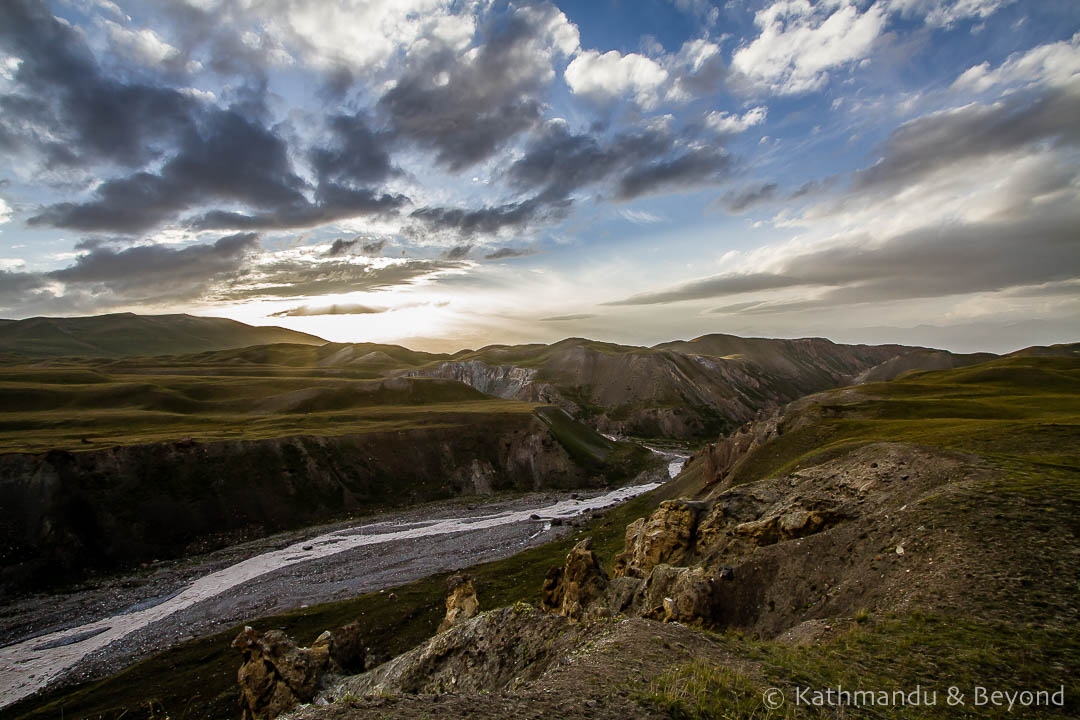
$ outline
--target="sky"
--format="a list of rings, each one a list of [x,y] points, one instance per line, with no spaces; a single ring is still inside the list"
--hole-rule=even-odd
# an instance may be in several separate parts
[[[336,341],[394,342],[439,352],[498,343],[547,342],[574,336],[641,345],[717,332],[772,337],[823,336],[839,342],[903,342],[969,352],[1080,340],[1080,5],[1073,0],[764,0],[591,0],[510,4],[485,0],[0,0],[0,317],[186,312],[289,327]]]

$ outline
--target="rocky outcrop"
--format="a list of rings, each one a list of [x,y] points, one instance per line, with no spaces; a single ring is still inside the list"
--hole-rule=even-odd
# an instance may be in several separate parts
[[[585,538],[572,548],[566,557],[564,567],[551,567],[544,581],[541,593],[541,603],[544,610],[575,620],[580,620],[585,616],[586,608],[595,600],[602,597],[609,583],[609,578],[596,555],[591,548],[591,538]]]
[[[250,627],[245,627],[231,645],[243,651],[243,661],[237,676],[240,687],[243,720],[270,720],[300,703],[310,702],[321,688],[328,674],[338,669],[331,656],[333,639],[329,632],[324,632],[310,648],[299,647],[281,631],[272,630],[262,634]]]
[[[464,383],[483,393],[509,399],[517,399],[522,397],[536,373],[535,369],[518,367],[513,365],[490,365],[477,359],[463,362],[443,362],[431,367],[414,370],[407,370],[401,374],[406,377],[429,377],[456,380]]]
[[[753,451],[780,435],[778,412],[772,416],[745,424],[729,435],[721,438],[714,444],[707,446],[700,452],[704,457],[703,478],[704,486],[714,491],[723,490],[730,486],[732,474],[739,463]]]
[[[330,701],[344,697],[404,693],[497,692],[539,676],[555,662],[582,643],[586,637],[595,637],[596,628],[586,624],[570,622],[560,615],[539,612],[529,604],[520,604],[487,612],[457,624],[414,649],[368,672],[345,679],[331,686],[318,697]]]
[[[463,573],[458,573],[450,576],[447,580],[448,595],[446,601],[446,614],[444,619],[437,630],[438,634],[443,632],[451,627],[475,616],[479,609],[479,601],[470,575]]]
[[[687,561],[694,546],[694,534],[697,523],[697,515],[701,508],[685,500],[664,501],[649,518],[640,518],[627,527],[623,552],[616,557],[613,572],[614,577],[629,576],[643,578],[656,566],[661,564],[682,565]]]

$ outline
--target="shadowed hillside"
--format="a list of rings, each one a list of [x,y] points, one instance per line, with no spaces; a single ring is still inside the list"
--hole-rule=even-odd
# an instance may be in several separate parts
[[[256,327],[225,318],[199,317],[184,314],[168,315],[137,315],[130,312],[98,316],[66,318],[37,317],[16,321],[6,320],[0,323],[0,352],[11,352],[30,357],[110,357],[188,353],[283,342],[319,345],[326,341],[315,336],[278,327]]]

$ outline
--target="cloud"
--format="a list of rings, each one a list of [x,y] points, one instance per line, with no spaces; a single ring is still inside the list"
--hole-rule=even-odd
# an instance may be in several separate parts
[[[747,188],[737,192],[729,192],[719,199],[718,203],[731,213],[741,213],[756,206],[772,201],[777,195],[778,187],[777,183],[764,183],[759,185]]]
[[[516,188],[537,190],[541,199],[563,199],[580,189],[602,182],[615,181],[615,199],[625,200],[662,190],[718,181],[730,167],[730,159],[722,148],[710,145],[686,142],[664,125],[654,125],[620,133],[605,143],[588,133],[571,133],[565,121],[554,120],[547,123],[532,137],[522,156],[505,172],[510,182]]]
[[[194,131],[192,116],[199,108],[192,98],[174,90],[136,82],[125,84],[105,78],[80,33],[51,15],[43,4],[20,0],[5,3],[4,22],[0,24],[0,46],[22,61],[14,73],[15,90],[0,97],[0,137],[7,136],[6,149],[23,154],[33,150],[45,168],[79,167],[88,162],[105,161],[134,168],[154,159],[162,146]]]
[[[460,260],[466,258],[472,249],[473,245],[458,245],[447,250],[443,253],[443,257],[449,260]]]
[[[105,28],[112,44],[127,56],[142,64],[150,66],[163,66],[180,57],[180,50],[166,42],[151,29],[147,28],[133,29],[109,20],[102,20],[102,24]]]
[[[342,183],[368,184],[381,182],[400,171],[393,167],[386,147],[390,139],[388,132],[376,133],[370,129],[367,122],[361,116],[334,115],[328,119],[328,125],[335,142],[328,146],[315,149],[311,154],[312,166],[321,180]]]
[[[523,228],[534,223],[562,216],[568,204],[564,202],[554,202],[546,203],[539,198],[532,198],[522,201],[470,210],[457,208],[433,207],[425,207],[413,211],[410,217],[438,230],[451,231],[463,236],[472,236],[478,234],[496,234],[505,228]]]
[[[926,24],[933,27],[950,27],[960,21],[972,19],[985,19],[1014,0],[891,0],[888,4],[888,9],[899,13],[905,17],[921,17]]]
[[[481,34],[485,40],[464,52],[449,45],[432,42],[410,59],[404,73],[378,101],[378,110],[387,120],[396,136],[435,151],[435,160],[456,172],[490,157],[517,134],[537,124],[544,110],[538,95],[555,78],[552,64],[557,57],[570,55],[578,46],[577,30],[557,8],[547,3],[518,8],[490,17]]]
[[[355,315],[378,314],[388,312],[390,308],[380,307],[374,307],[358,304],[334,304],[318,307],[305,305],[270,314],[270,317],[300,317],[334,315]]]
[[[360,254],[371,257],[380,256],[388,241],[384,239],[362,243],[363,238],[358,236],[350,240],[346,240],[341,238],[335,239],[330,248],[324,253],[324,257],[337,257],[350,254],[355,246],[360,245]]]
[[[331,183],[323,183],[314,192],[315,203],[302,198],[290,205],[282,205],[264,213],[248,214],[215,210],[190,219],[187,224],[195,230],[222,229],[238,229],[263,230],[313,227],[343,219],[363,216],[386,217],[395,215],[398,210],[410,202],[406,195],[382,193],[365,188],[356,189]]]
[[[665,218],[647,211],[625,208],[619,210],[619,215],[631,222],[638,225],[649,225],[664,222]]]
[[[786,256],[773,270],[749,273],[729,273],[697,280],[657,292],[643,293],[608,305],[649,305],[725,297],[753,292],[798,287],[822,290],[811,303],[803,302],[797,307],[816,307],[956,295],[1070,280],[1080,277],[1080,259],[1074,251],[1080,214],[1068,199],[1056,207],[1045,207],[1041,213],[1001,222],[984,222],[926,227],[874,244],[864,236],[847,237],[832,247]]]
[[[712,111],[707,114],[704,121],[707,127],[721,135],[738,134],[746,131],[751,127],[761,124],[765,121],[767,114],[767,108],[763,106],[758,106],[747,111],[741,116],[720,111]]]
[[[778,0],[755,14],[755,24],[762,30],[754,40],[735,51],[730,67],[755,87],[783,95],[804,93],[818,89],[828,81],[830,70],[847,65],[866,56],[885,26],[886,12],[879,2],[862,11],[853,3],[841,2],[812,5],[806,0]]]
[[[973,66],[960,75],[952,85],[953,90],[983,92],[996,87],[1013,87],[1040,84],[1063,86],[1070,84],[1080,72],[1080,31],[1069,40],[1037,46],[1025,52],[1012,54],[996,68],[992,69],[989,62]]]
[[[125,177],[106,181],[98,187],[93,200],[83,204],[61,203],[49,206],[28,221],[32,225],[48,225],[79,230],[137,233],[151,229],[192,207],[211,201],[232,201],[264,208],[286,208],[270,213],[274,218],[293,209],[310,207],[303,194],[304,182],[293,172],[285,140],[234,110],[218,111],[209,112],[199,131],[191,133],[157,174],[141,171]],[[228,224],[204,221],[197,224],[200,228],[241,227],[252,229],[270,224],[257,222]]]
[[[880,190],[888,193],[942,168],[952,168],[963,161],[1010,152],[1047,140],[1076,145],[1080,140],[1080,127],[1073,120],[1080,115],[1080,77],[1069,85],[1051,89],[1034,97],[1029,93],[1012,93],[991,104],[973,103],[957,108],[927,115],[904,124],[892,132],[879,149],[881,159],[870,167],[855,174],[853,186],[856,191]]]
[[[637,104],[646,109],[654,108],[659,101],[660,91],[668,80],[668,72],[656,61],[636,53],[622,54],[614,50],[602,54],[595,50],[588,50],[577,55],[564,70],[564,78],[572,93],[602,102],[609,102],[624,96],[631,96]]]
[[[594,314],[571,314],[569,315],[553,316],[541,318],[538,320],[541,322],[563,322],[587,319],[598,317]]]
[[[536,254],[536,250],[529,248],[519,248],[503,247],[483,256],[488,260],[497,260],[524,257]]]
[[[176,298],[187,299],[201,296],[216,280],[238,273],[246,258],[258,248],[258,236],[252,232],[224,237],[211,244],[195,245],[179,249],[161,245],[142,245],[118,251],[104,244],[91,244],[88,252],[78,257],[72,266],[45,274],[48,279],[61,282],[65,285],[88,286],[91,290],[127,300]]]
[[[436,278],[447,271],[461,269],[461,264],[453,261],[380,258],[322,258],[294,251],[267,255],[259,258],[227,281],[218,284],[211,297],[218,300],[241,300],[263,298],[311,297],[323,295],[380,290],[409,285]]]

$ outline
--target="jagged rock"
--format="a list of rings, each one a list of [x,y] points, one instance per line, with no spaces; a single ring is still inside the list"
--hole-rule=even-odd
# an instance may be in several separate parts
[[[243,720],[269,720],[303,702],[310,702],[320,688],[326,675],[339,669],[331,656],[333,638],[329,632],[323,632],[310,648],[299,647],[281,631],[272,630],[262,634],[250,627],[246,627],[233,641],[232,646],[243,650],[244,659],[237,675],[241,690]]]
[[[769,417],[749,423],[741,427],[734,433],[726,437],[721,437],[716,443],[704,449],[705,459],[703,471],[703,478],[706,486],[715,485],[714,491],[726,489],[730,484],[730,476],[735,468],[748,453],[780,434],[778,425],[779,413]]]
[[[596,555],[591,549],[591,538],[585,538],[572,548],[563,567],[554,567],[550,569],[544,581],[541,592],[541,604],[546,611],[557,613],[573,620],[579,620],[583,618],[590,603],[603,595],[609,583],[609,578]]]
[[[589,638],[597,638],[597,628],[589,623],[571,623],[565,618],[549,613],[540,613],[530,605],[520,604],[482,613],[458,624],[410,651],[391,660],[369,672],[341,680],[319,696],[329,701],[351,695],[356,697],[402,693],[461,693],[500,692],[514,684],[537,678],[555,662]]]
[[[629,576],[644,577],[657,565],[663,563],[678,565],[684,564],[693,550],[697,507],[686,500],[664,501],[648,519],[640,518],[627,527],[624,551],[616,557],[613,573],[615,577]]]
[[[456,624],[473,617],[478,613],[479,604],[471,576],[463,573],[451,575],[447,580],[448,595],[446,601],[446,614],[437,631],[439,633],[443,632]]]

